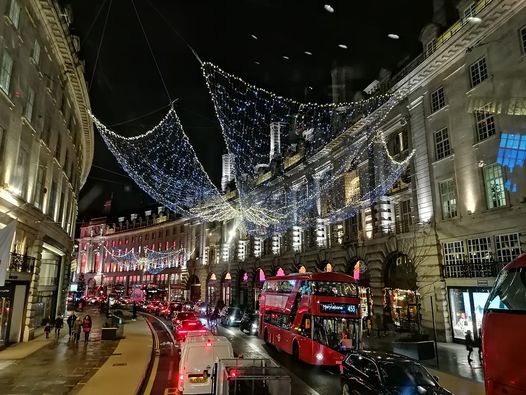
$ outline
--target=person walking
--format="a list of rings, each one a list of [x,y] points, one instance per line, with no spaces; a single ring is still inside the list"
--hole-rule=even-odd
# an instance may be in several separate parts
[[[467,330],[466,332],[465,339],[466,349],[468,352],[468,363],[471,365],[472,362],[471,355],[473,351],[474,340],[473,339],[471,330]]]
[[[91,331],[92,327],[92,320],[90,316],[88,315],[86,315],[83,320],[82,323],[82,327],[84,334],[85,337],[84,342],[86,342],[87,343],[89,339],[89,335]]]
[[[58,315],[55,320],[54,326],[55,328],[55,334],[57,338],[60,337],[60,330],[63,328],[64,322],[62,315]]]
[[[483,360],[482,345],[482,335],[481,328],[479,328],[478,331],[477,345],[478,349],[478,354],[479,360],[482,364]]]
[[[72,333],[72,327],[74,322],[77,318],[75,314],[73,313],[70,315],[69,315],[66,321],[68,326],[69,332],[69,336],[71,339]]]
[[[76,318],[72,325],[72,327],[73,339],[75,343],[78,343],[80,339],[80,335],[82,330],[82,320],[79,318],[81,317],[74,317]]]
[[[46,338],[47,340],[49,337],[49,336],[51,329],[51,320],[49,319],[47,319],[45,323],[44,330]]]

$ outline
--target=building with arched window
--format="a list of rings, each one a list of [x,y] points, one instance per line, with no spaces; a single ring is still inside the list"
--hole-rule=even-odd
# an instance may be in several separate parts
[[[93,127],[88,112],[90,107],[83,66],[77,55],[80,48],[79,39],[69,33],[70,10],[60,8],[57,1],[15,0],[2,0],[0,4],[0,12],[3,16],[0,28],[0,228],[16,220],[16,230],[8,264],[5,284],[0,284],[0,346],[31,339],[36,328],[42,325],[43,321],[64,311],[65,293],[68,287],[79,192],[89,173],[93,155]]]

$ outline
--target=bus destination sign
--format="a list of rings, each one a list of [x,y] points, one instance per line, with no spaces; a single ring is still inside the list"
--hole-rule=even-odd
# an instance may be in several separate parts
[[[358,305],[354,304],[334,303],[325,303],[321,302],[320,305],[320,312],[328,314],[336,314],[357,315],[358,313]]]

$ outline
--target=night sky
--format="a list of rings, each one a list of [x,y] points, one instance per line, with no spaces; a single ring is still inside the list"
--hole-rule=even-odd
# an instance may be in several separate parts
[[[220,129],[198,62],[183,40],[193,47],[203,61],[209,61],[249,82],[281,95],[302,101],[330,102],[330,70],[336,66],[351,66],[357,76],[350,89],[359,91],[375,79],[381,67],[394,71],[422,51],[418,38],[421,28],[432,19],[432,0],[334,0],[330,1],[296,0],[129,0],[69,0],[75,14],[71,31],[81,37],[81,57],[85,62],[92,110],[99,119],[117,133],[128,136],[137,135],[157,124],[168,110],[169,99],[133,7],[135,5],[171,99],[178,99],[175,108],[200,160],[216,185],[220,184],[221,158],[224,148]],[[153,203],[125,174],[95,130],[95,155],[90,175],[80,194],[79,220],[101,215],[104,201],[113,196],[112,214],[126,213]],[[323,4],[331,4],[335,13],[326,12]],[[400,36],[399,41],[388,38],[390,32]],[[345,44],[349,49],[340,49],[337,44]],[[104,37],[102,33],[106,18],[107,22]]]

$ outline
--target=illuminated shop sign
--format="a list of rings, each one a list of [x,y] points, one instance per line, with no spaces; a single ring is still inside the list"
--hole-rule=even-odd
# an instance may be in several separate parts
[[[320,313],[333,314],[358,315],[358,304],[331,303],[320,303]]]

